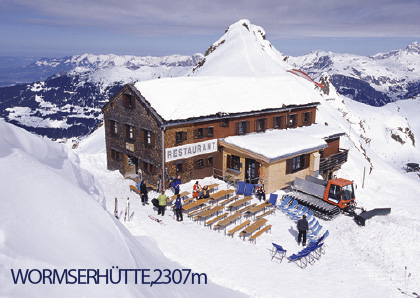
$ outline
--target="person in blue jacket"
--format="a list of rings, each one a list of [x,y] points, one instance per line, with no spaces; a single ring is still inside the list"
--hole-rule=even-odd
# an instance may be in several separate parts
[[[141,201],[143,205],[148,204],[148,192],[145,180],[141,180],[137,185],[137,189],[138,188],[140,193]]]
[[[174,210],[176,217],[177,221],[183,221],[182,207],[183,203],[181,198],[179,194],[178,194],[175,200],[174,206]]]
[[[180,190],[180,183],[181,185],[180,175],[178,175],[176,179],[172,181],[172,185],[174,189],[174,193],[175,195],[179,194]]]

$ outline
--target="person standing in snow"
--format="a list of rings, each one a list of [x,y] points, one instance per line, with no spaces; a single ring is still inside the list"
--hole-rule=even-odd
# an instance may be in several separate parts
[[[309,229],[308,222],[306,219],[306,215],[303,215],[301,219],[297,222],[297,229],[299,233],[298,236],[298,245],[300,245],[302,239],[302,241],[303,246],[306,246],[306,236],[307,232]]]
[[[198,181],[197,180],[193,187],[193,198],[198,198],[199,196],[200,191],[202,191],[202,188]]]
[[[176,217],[177,221],[183,221],[182,207],[183,203],[181,198],[179,194],[178,194],[175,201],[174,206],[174,210]]]
[[[175,195],[179,194],[181,181],[180,179],[180,175],[178,175],[176,179],[172,181],[172,185],[174,189],[174,193]]]
[[[147,187],[144,179],[138,184],[137,188],[138,188],[140,193],[141,201],[143,205],[148,204],[148,192]]]
[[[160,196],[159,194],[158,200],[159,204],[158,211],[158,215],[160,215],[164,216],[166,204],[167,204],[166,201],[167,198],[164,192],[164,190],[163,189]]]

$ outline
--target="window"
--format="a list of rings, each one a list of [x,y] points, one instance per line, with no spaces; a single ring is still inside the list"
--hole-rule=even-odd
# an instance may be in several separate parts
[[[295,171],[299,170],[303,168],[304,156],[302,155],[303,156],[298,156],[293,158],[292,161],[292,170]]]
[[[293,127],[297,125],[297,114],[291,114],[293,115],[289,115],[287,121],[287,126],[289,127]]]
[[[303,114],[303,118],[302,120],[303,124],[311,123],[312,121],[312,113],[310,112],[306,112],[304,113]]]
[[[198,160],[197,161],[197,168],[204,168],[204,159],[200,159]]]
[[[112,135],[113,134],[117,134],[118,132],[118,127],[117,122],[113,120],[109,120],[109,129]]]
[[[244,134],[249,133],[249,121],[241,121],[235,124],[235,134],[238,135],[246,135]]]
[[[273,118],[273,128],[277,129],[284,128],[284,117],[282,116],[277,116]]]
[[[143,129],[142,132],[142,140],[145,145],[151,147],[153,147],[155,142],[155,134],[148,130]]]
[[[202,128],[198,128],[200,129],[194,130],[194,137],[195,139],[199,138],[203,138],[204,134],[204,129]]]
[[[240,162],[240,158],[239,156],[231,155],[227,155],[227,168],[230,169],[238,170],[239,171],[241,166]]]
[[[110,150],[111,156],[111,157],[113,160],[120,161],[121,159],[121,153],[113,149]]]
[[[255,121],[255,131],[258,132],[262,132],[266,130],[266,118],[260,118]]]
[[[176,172],[177,174],[181,174],[183,170],[183,164],[181,163],[177,164],[176,165]]]
[[[135,139],[134,134],[134,127],[129,125],[125,125],[124,128],[125,126],[125,138],[128,139],[134,140]]]
[[[207,160],[207,167],[212,167],[213,165],[213,157],[209,157]]]
[[[221,127],[229,127],[229,119],[221,119],[220,124]]]
[[[213,137],[214,135],[214,127],[208,127],[207,130],[207,137]]]
[[[135,103],[134,96],[133,96],[129,94],[124,94],[123,99],[123,106],[127,108],[134,108]]]
[[[340,187],[337,185],[332,184],[331,183],[329,192],[328,197],[328,199],[336,203],[340,203],[339,202],[341,198],[340,191]]]
[[[182,142],[187,140],[187,132],[180,131],[175,133],[176,137],[176,144],[182,143]]]
[[[291,174],[293,173],[309,167],[310,155],[308,154],[304,155],[297,156],[287,160],[286,163],[286,174]]]
[[[153,174],[153,165],[147,162],[143,161],[143,171],[148,174]]]

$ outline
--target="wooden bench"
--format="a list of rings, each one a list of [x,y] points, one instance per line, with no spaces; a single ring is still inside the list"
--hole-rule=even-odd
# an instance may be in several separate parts
[[[271,229],[272,225],[268,225],[266,226],[262,229],[255,233],[249,237],[249,241],[256,243],[256,238],[263,234],[265,232],[269,230],[270,230],[270,234],[271,233]]]
[[[262,214],[257,216],[256,219],[259,219],[263,217],[272,213],[275,213],[275,209],[271,209]]]
[[[149,191],[150,189],[156,191],[157,189],[158,188],[154,185],[147,183],[146,182],[146,186]]]
[[[193,211],[188,214],[187,216],[190,217],[194,216],[202,212],[204,212],[210,209],[212,207],[210,206],[206,206],[204,207],[203,207],[199,209]]]
[[[137,188],[136,186],[132,185],[128,186],[130,187],[130,191],[132,191],[138,194],[140,194],[140,192]]]
[[[211,229],[212,224],[220,220],[221,220],[226,217],[229,213],[227,212],[225,213],[224,213],[211,220],[206,223],[205,224],[205,225],[210,227]]]
[[[229,236],[230,234],[233,238],[234,233],[243,228],[249,225],[251,222],[250,220],[246,220],[246,221],[239,225],[228,231],[227,235]]]
[[[235,196],[234,196],[230,198],[224,200],[220,202],[220,205],[224,206],[225,205],[232,202],[233,201],[239,198],[239,196],[237,195]]]
[[[268,220],[264,218],[260,218],[249,226],[240,232],[240,236],[243,236],[243,240],[245,240],[246,235],[251,234],[264,225],[267,221]]]
[[[232,214],[226,218],[218,222],[214,228],[215,229],[219,229],[223,227],[226,234],[226,226],[240,218],[242,215],[242,213],[238,212],[234,212],[236,213]]]

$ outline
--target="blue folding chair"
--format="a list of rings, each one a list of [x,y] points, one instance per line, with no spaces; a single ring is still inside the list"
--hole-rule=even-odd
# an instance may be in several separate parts
[[[302,210],[300,212],[296,212],[293,214],[291,214],[292,218],[296,220],[300,218],[308,212],[308,207],[306,206],[304,206]]]
[[[277,194],[272,193],[271,195],[270,193],[269,202],[271,205],[272,206],[276,206],[276,204],[278,196]]]
[[[279,259],[281,263],[286,254],[287,250],[284,250],[280,245],[273,243],[272,242],[273,247],[271,253],[272,257],[271,260],[273,260],[273,258]]]
[[[282,199],[284,200],[280,203],[282,204],[277,205],[277,209],[281,209],[287,206],[291,200],[291,197],[290,196],[286,196]]]
[[[246,183],[244,196],[252,196],[255,185],[254,184]]]
[[[238,181],[238,188],[236,192],[237,195],[243,195],[245,192],[245,187],[246,183],[243,181]]]
[[[285,212],[289,211],[293,209],[298,205],[298,201],[297,200],[293,200],[291,205],[285,207],[281,209],[284,213]]]
[[[322,225],[318,225],[316,229],[315,229],[309,234],[307,236],[308,239],[316,237],[322,228]]]

